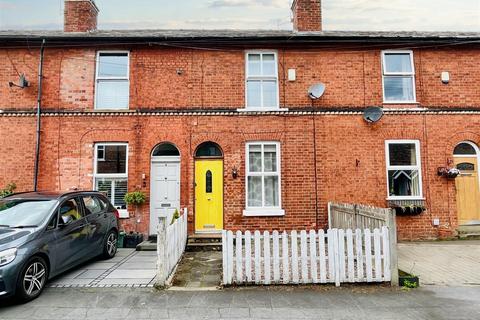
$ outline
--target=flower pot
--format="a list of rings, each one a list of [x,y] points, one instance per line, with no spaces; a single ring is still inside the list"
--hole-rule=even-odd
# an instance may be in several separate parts
[[[136,248],[139,243],[143,242],[143,234],[132,234],[134,233],[125,235],[124,242],[124,247],[127,248]]]
[[[412,275],[406,272],[399,270],[399,285],[402,287],[418,287],[420,286],[419,277],[417,276]]]

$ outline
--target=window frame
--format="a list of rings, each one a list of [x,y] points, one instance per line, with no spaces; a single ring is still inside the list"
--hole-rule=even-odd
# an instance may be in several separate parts
[[[416,87],[416,80],[415,71],[413,50],[383,50],[381,53],[381,62],[382,78],[382,82],[383,104],[417,104]],[[407,77],[407,76],[412,78],[413,94],[413,100],[386,100],[385,91],[385,78],[392,77]],[[385,56],[388,54],[409,54],[411,67],[411,72],[386,72],[386,61]]]
[[[402,140],[385,140],[385,151],[386,171],[387,193],[387,200],[424,200],[423,193],[423,189],[422,172],[420,142],[419,140],[400,139]],[[390,196],[390,191],[389,170],[417,170],[419,177],[419,188],[420,194],[417,196]],[[415,144],[416,160],[416,165],[401,166],[399,165],[390,165],[390,160],[389,145],[393,144]]]
[[[96,52],[95,74],[94,103],[94,111],[120,111],[129,110],[130,106],[130,50],[101,50]],[[126,80],[128,84],[127,106],[124,108],[116,108],[112,109],[108,108],[98,108],[97,98],[98,92],[98,84],[99,80]],[[126,77],[99,77],[99,73],[100,55],[103,54],[125,54],[126,52],[128,60],[127,69],[127,73]]]
[[[97,178],[100,179],[104,178],[105,179],[120,180],[122,179],[127,181],[127,190],[128,188],[128,175],[129,153],[129,144],[126,142],[96,142],[94,145],[94,155],[93,178],[93,190],[97,190],[96,186]],[[97,160],[98,151],[97,149],[99,145],[104,146],[126,146],[126,154],[125,173],[117,174],[119,173],[111,174],[97,174],[97,164],[98,158]],[[113,185],[111,193],[112,199],[107,198],[113,205],[116,209],[115,202],[115,185]],[[127,214],[129,210],[125,209],[117,209],[121,215]]]
[[[243,216],[284,216],[285,212],[282,208],[282,198],[281,175],[281,146],[279,141],[250,141],[245,144],[245,208],[243,211]],[[278,176],[278,206],[270,207],[249,207],[248,202],[248,176],[258,176],[262,177],[262,205],[263,205],[265,194],[263,178],[266,176]],[[276,160],[277,172],[268,172],[267,174],[263,171],[264,161],[264,145],[275,145],[277,153]],[[262,163],[262,172],[250,172],[249,164],[249,147],[253,145],[261,145]]]
[[[244,95],[245,101],[245,105],[244,109],[238,109],[238,111],[283,111],[287,109],[280,109],[279,77],[278,70],[278,52],[274,50],[249,50],[245,52],[245,82],[244,80],[245,91]],[[248,80],[258,80],[262,81],[267,80],[276,80],[276,105],[272,107],[263,107],[263,90],[261,90],[261,106],[248,106]],[[254,54],[259,54],[262,56],[265,54],[274,54],[275,68],[274,76],[249,76],[249,55]],[[263,66],[261,62],[261,69]],[[262,57],[261,59],[262,63],[263,61]]]
[[[456,144],[452,153],[453,155],[453,157],[468,158],[479,158],[480,154],[480,151],[478,146],[474,143],[470,141],[466,140],[467,141],[462,141]],[[476,153],[477,154],[463,154],[465,155],[459,154],[455,154],[454,151],[457,146],[461,144],[467,144],[471,146],[472,146]]]

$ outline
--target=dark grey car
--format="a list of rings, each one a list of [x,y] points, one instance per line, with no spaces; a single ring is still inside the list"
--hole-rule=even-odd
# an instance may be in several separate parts
[[[107,259],[114,257],[117,251],[118,223],[118,212],[103,194],[96,192],[81,192],[64,193],[54,192],[42,192],[14,194],[0,200],[0,297],[15,295],[25,301],[31,300],[39,296],[48,280],[88,260],[98,256],[102,256]]]

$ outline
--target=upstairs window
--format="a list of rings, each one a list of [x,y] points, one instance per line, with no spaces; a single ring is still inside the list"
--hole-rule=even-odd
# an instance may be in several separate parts
[[[265,110],[278,109],[279,105],[277,57],[275,52],[248,52],[246,55],[246,109]]]
[[[415,140],[388,140],[386,143],[386,156],[388,183],[388,198],[401,200],[418,199],[422,199],[422,182],[421,173],[420,154],[419,141]]]
[[[416,102],[415,83],[415,76],[413,60],[413,51],[383,51],[382,56],[383,84],[383,90],[384,102],[389,103],[409,103]]]
[[[126,211],[127,207],[124,201],[124,197],[128,189],[128,145],[125,143],[100,143],[95,145],[94,181],[95,185],[95,190],[102,192],[108,197],[113,205],[118,209]]]
[[[118,109],[119,110],[128,109],[129,105],[129,52],[98,52],[97,56],[96,79],[96,86],[95,109],[102,110]]]

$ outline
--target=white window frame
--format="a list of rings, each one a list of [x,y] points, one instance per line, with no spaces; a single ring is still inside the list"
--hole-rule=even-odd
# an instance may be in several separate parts
[[[96,190],[96,180],[104,178],[109,179],[127,179],[127,189],[128,187],[128,167],[129,147],[128,143],[118,142],[97,142],[94,146],[94,161],[93,186],[93,190]],[[97,161],[99,160],[97,156],[98,154],[98,146],[126,146],[126,154],[125,173],[105,174],[101,174],[97,173]],[[115,207],[115,186],[113,183],[111,194],[112,199],[109,199]],[[123,217],[128,216],[128,210],[124,209],[118,209],[120,216]]]
[[[385,143],[386,174],[387,184],[387,200],[424,200],[423,193],[422,167],[421,165],[420,140],[404,140],[386,140]],[[417,196],[390,196],[390,187],[389,174],[388,174],[390,170],[417,170],[419,177],[419,186],[420,194]],[[402,166],[394,165],[390,165],[390,160],[389,145],[393,144],[415,144],[416,160],[416,165]]]
[[[250,50],[245,52],[245,80],[244,84],[245,88],[245,109],[237,109],[237,111],[286,111],[289,109],[280,108],[279,80],[278,71],[278,56],[277,51],[267,50]],[[255,107],[248,106],[248,80],[276,80],[276,92],[277,96],[276,99],[277,103],[276,106],[272,107],[255,106]],[[249,62],[248,57],[252,54],[261,54],[261,68],[263,68],[263,62],[262,64],[264,54],[273,54],[275,61],[275,69],[274,76],[249,76]],[[261,90],[261,103],[263,106],[263,90]]]
[[[385,104],[417,104],[416,95],[416,81],[415,72],[413,50],[385,50],[381,52],[382,75],[382,80],[383,102]],[[406,100],[402,101],[402,100],[397,101],[393,100],[385,100],[385,78],[392,77],[396,76],[411,77],[413,86],[413,100]],[[386,72],[386,62],[385,58],[386,54],[409,54],[410,58],[411,68],[412,72]]]
[[[102,51],[97,51],[96,56],[95,84],[94,106],[94,110],[104,111],[117,110],[129,110],[130,94],[130,51],[126,50],[100,50]],[[110,109],[102,108],[98,109],[97,104],[98,84],[99,80],[126,80],[128,84],[128,89],[129,87],[127,98],[127,108],[120,108]],[[100,55],[105,54],[127,54],[128,61],[127,68],[127,73],[126,77],[99,77],[99,73]]]
[[[280,142],[276,141],[252,141],[246,143],[245,148],[245,210],[243,210],[243,216],[281,216],[285,215],[285,211],[282,209],[281,192],[281,157]],[[248,207],[248,176],[259,176],[263,178],[265,175],[270,176],[277,176],[279,185],[278,196],[279,194],[278,206],[272,207]],[[275,145],[277,154],[276,156],[277,164],[276,162],[277,172],[263,172],[264,160],[264,146],[265,144]],[[253,145],[261,145],[262,172],[249,172],[249,147]],[[265,193],[264,190],[264,181],[262,178],[262,203],[264,200]]]

